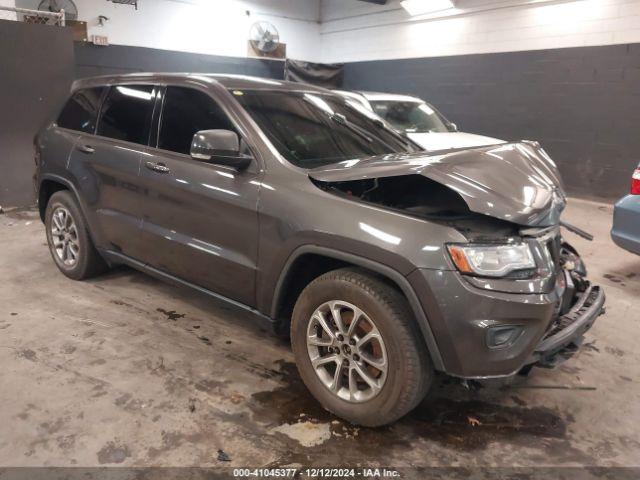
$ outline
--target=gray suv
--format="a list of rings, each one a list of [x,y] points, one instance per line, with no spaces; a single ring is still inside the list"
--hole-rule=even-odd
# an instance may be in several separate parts
[[[371,426],[389,423],[404,415],[424,398],[437,371],[463,378],[509,377],[534,365],[551,366],[574,349],[604,307],[604,291],[589,282],[579,254],[561,238],[559,218],[566,201],[556,166],[535,141],[425,153],[371,112],[327,90],[306,85],[239,76],[172,74],[137,74],[77,80],[60,116],[36,136],[36,190],[52,257],[61,272],[72,279],[86,279],[114,265],[124,264],[233,304],[273,323],[277,331],[288,331],[302,381],[325,408],[354,423]]]

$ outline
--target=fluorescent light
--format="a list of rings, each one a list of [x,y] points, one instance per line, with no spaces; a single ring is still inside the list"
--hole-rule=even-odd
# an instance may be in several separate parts
[[[144,90],[139,90],[132,88],[121,86],[117,86],[116,89],[123,95],[132,97],[144,100],[151,100],[152,96],[152,93],[143,91]]]
[[[452,0],[405,0],[401,2],[401,6],[412,16],[426,14],[454,8],[454,4]]]

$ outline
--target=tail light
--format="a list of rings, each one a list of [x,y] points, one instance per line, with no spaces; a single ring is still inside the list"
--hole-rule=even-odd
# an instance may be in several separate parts
[[[632,176],[631,188],[630,193],[633,195],[640,195],[640,168],[639,168],[634,171],[634,172]]]

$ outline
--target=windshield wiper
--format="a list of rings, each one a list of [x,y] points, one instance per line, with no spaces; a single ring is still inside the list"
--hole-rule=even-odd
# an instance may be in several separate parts
[[[374,140],[368,134],[367,130],[357,125],[350,122],[344,115],[338,113],[334,113],[329,116],[333,121],[346,127],[366,140],[371,144]],[[398,133],[381,124],[386,130],[392,133],[403,141],[406,145],[411,145],[411,140],[404,138]],[[378,141],[384,145],[392,151],[396,151],[396,148],[385,141],[381,137],[376,137]],[[378,126],[378,120],[372,120]]]
[[[344,115],[337,113],[333,113],[328,116],[332,119],[331,120],[347,128],[351,131],[355,133],[369,143],[373,143],[373,138],[370,137],[365,130],[358,126],[348,121]]]
[[[384,120],[374,119],[373,122],[377,125],[383,128],[390,133],[397,139],[406,145],[413,147],[415,146],[413,141],[411,139],[385,124]]]
[[[320,108],[333,122],[346,128],[360,137],[369,143],[373,143],[374,139],[367,130],[349,121],[345,115],[340,113],[334,112],[327,108]],[[375,139],[387,147],[391,152],[396,151],[395,147],[379,137],[375,137]],[[375,125],[380,125],[386,130],[393,133],[395,135],[400,135],[382,123],[380,124],[374,119],[372,119]],[[413,145],[410,140],[403,137],[398,138],[402,138],[402,142],[408,145]],[[307,98],[303,99],[318,108],[318,104]]]
[[[382,128],[393,136],[398,140],[404,144],[415,148],[415,143],[410,139],[385,123],[382,119],[378,118],[368,118],[377,126]],[[339,115],[344,118],[347,123],[348,121],[344,115],[334,113],[333,115]],[[392,147],[386,142],[381,140],[387,147]],[[360,128],[364,132],[366,131],[353,124],[350,124],[355,128]]]

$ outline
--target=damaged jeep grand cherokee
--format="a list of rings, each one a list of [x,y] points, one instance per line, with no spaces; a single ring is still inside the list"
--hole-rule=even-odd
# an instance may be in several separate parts
[[[271,321],[278,330],[289,329],[293,351],[303,382],[325,408],[354,423],[371,426],[393,422],[413,408],[426,396],[436,371],[466,379],[510,376],[536,365],[548,367],[573,350],[604,308],[604,292],[588,281],[580,256],[560,235],[560,216],[566,200],[555,164],[535,141],[426,153],[366,109],[328,91],[306,85],[245,77],[174,74],[138,74],[78,80],[59,118],[36,136],[36,188],[51,255],[62,273],[73,279],[84,279],[121,263],[229,302]]]

